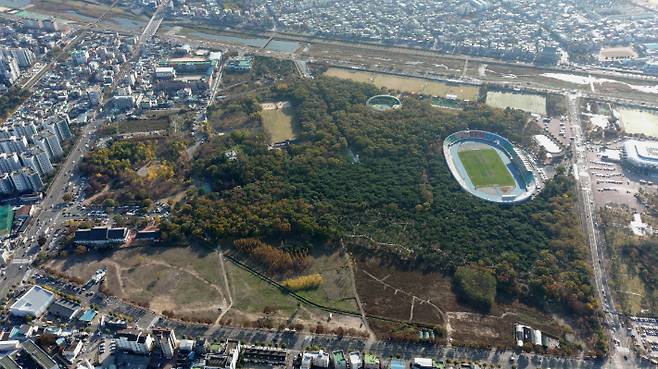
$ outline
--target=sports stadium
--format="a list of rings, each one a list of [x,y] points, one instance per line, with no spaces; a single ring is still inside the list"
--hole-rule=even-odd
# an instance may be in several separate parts
[[[622,154],[621,156],[622,162],[640,170],[650,172],[654,172],[658,170],[658,142],[654,141],[640,141],[631,139],[624,142],[622,149]]]
[[[504,137],[494,133],[478,130],[458,131],[445,138],[443,145],[443,152],[451,172],[459,184],[468,192],[484,200],[500,203],[514,203],[523,201],[531,197],[537,188],[534,172],[530,163],[523,153]]]
[[[366,105],[367,105],[373,109],[379,111],[384,111],[401,108],[401,104],[400,100],[396,97],[391,95],[376,95],[371,97],[366,101]]]

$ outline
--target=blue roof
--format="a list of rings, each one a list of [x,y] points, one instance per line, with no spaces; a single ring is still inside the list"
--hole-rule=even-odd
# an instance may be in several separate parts
[[[81,321],[87,322],[91,322],[97,314],[97,312],[93,310],[90,309],[90,310],[85,311],[79,319]]]
[[[405,369],[405,361],[398,359],[392,359],[390,363],[390,365],[391,369]]]

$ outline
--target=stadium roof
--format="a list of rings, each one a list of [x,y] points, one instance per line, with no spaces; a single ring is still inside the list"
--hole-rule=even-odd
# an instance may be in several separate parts
[[[51,292],[37,285],[35,285],[24,294],[10,307],[10,311],[15,315],[28,315],[37,316],[44,312],[54,298],[54,294]]]
[[[648,141],[628,140],[624,142],[623,149],[624,157],[627,161],[636,166],[648,168],[658,169],[658,141]]]

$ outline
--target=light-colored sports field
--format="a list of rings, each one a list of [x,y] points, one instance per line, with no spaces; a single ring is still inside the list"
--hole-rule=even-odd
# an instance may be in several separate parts
[[[504,109],[508,107],[510,108],[543,115],[546,115],[546,96],[529,94],[494,91],[488,91],[486,98],[486,104],[497,108]]]
[[[625,132],[631,134],[644,134],[644,135],[656,138],[658,137],[658,113],[652,111],[628,108],[620,108],[619,111]]]
[[[264,108],[261,112],[262,124],[264,129],[269,136],[271,143],[275,143],[294,139],[295,135],[293,131],[292,122],[292,110],[289,104],[285,104],[277,103],[275,108],[268,108],[264,106],[270,105],[272,104],[263,104]]]
[[[437,81],[411,77],[406,77],[373,72],[353,70],[331,67],[325,73],[326,76],[334,77],[373,84],[380,88],[386,88],[411,93],[415,93],[434,96],[445,97],[448,95],[456,95],[458,99],[474,101],[478,99],[479,95],[479,87],[468,85],[449,84]]]
[[[497,186],[500,187],[515,186],[514,179],[495,149],[479,149],[475,150],[459,151],[459,157],[472,182],[476,188]]]

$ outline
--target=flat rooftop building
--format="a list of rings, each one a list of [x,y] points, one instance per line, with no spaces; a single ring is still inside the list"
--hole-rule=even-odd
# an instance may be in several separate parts
[[[127,241],[128,232],[126,228],[95,227],[90,229],[76,229],[74,241],[76,244],[91,245],[99,245],[122,244]]]
[[[37,285],[35,285],[19,298],[10,308],[10,313],[15,316],[22,317],[39,317],[48,309],[54,298],[54,294],[51,292]]]
[[[22,352],[27,355],[32,362],[40,369],[60,369],[59,365],[44,351],[37,345],[31,340],[28,340],[23,343]]]

